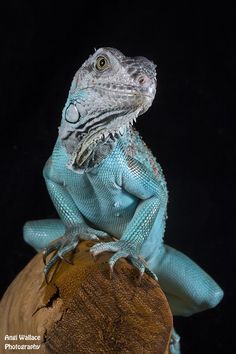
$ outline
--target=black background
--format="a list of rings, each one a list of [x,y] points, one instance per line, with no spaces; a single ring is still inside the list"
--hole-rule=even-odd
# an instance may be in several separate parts
[[[158,80],[157,96],[150,110],[136,123],[139,131],[163,167],[168,184],[169,193],[168,220],[166,234],[166,242],[187,254],[212,275],[225,291],[225,296],[221,304],[215,309],[186,318],[177,318],[176,327],[182,338],[182,353],[233,353],[233,319],[235,282],[234,263],[235,258],[233,176],[233,151],[235,108],[233,101],[236,95],[234,80],[236,75],[233,22],[234,14],[233,9],[214,4],[208,10],[205,6],[164,8],[158,5],[155,9],[149,2],[104,3],[100,1],[84,4],[80,2],[46,3],[41,2],[35,6],[32,2],[14,1],[2,7],[1,53],[1,175],[1,294],[35,252],[22,241],[22,226],[24,221],[57,216],[46,190],[42,176],[42,168],[51,152],[57,136],[57,129],[72,77],[84,60],[94,51],[94,47],[107,46],[116,47],[129,56],[138,55],[146,56],[157,64]]]

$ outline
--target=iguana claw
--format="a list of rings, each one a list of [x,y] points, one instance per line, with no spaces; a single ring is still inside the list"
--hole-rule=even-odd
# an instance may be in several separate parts
[[[111,252],[115,252],[115,254],[109,259],[108,263],[110,267],[110,278],[113,273],[113,269],[116,262],[121,258],[126,258],[130,259],[132,263],[139,271],[139,281],[141,282],[142,277],[145,271],[149,275],[156,280],[158,280],[157,276],[147,267],[147,263],[144,258],[137,253],[135,248],[127,241],[123,240],[119,240],[114,242],[100,243],[93,246],[90,250],[91,254],[94,256],[106,251]]]
[[[59,261],[65,261],[66,263],[73,264],[73,262],[64,257],[68,253],[75,250],[80,240],[98,240],[100,236],[101,238],[108,237],[108,234],[102,231],[91,228],[83,225],[83,226],[69,230],[65,233],[65,235],[54,241],[49,244],[43,251],[43,259],[45,266],[44,271],[46,282],[48,282],[48,276],[50,271],[55,264]],[[46,264],[46,259],[53,251],[54,253],[50,260]]]

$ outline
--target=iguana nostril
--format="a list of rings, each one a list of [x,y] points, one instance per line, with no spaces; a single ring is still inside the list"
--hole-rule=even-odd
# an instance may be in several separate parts
[[[149,84],[150,83],[150,79],[145,75],[140,75],[138,78],[137,82],[138,80],[138,82],[141,86],[145,86]]]
[[[80,115],[77,108],[75,104],[70,104],[66,110],[65,117],[66,121],[73,124],[77,123],[80,117]]]
[[[138,84],[142,84],[141,85],[145,83],[145,81],[146,81],[144,76],[141,76],[138,81],[140,83]]]

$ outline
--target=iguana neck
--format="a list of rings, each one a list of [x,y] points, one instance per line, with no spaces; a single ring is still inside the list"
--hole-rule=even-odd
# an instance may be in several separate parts
[[[66,130],[59,126],[59,136],[61,140],[62,145],[66,148],[67,153],[69,157],[68,168],[72,169],[74,172],[81,173],[86,172],[93,168],[98,166],[104,159],[110,155],[119,141],[124,147],[124,148],[128,147],[130,144],[133,128],[131,124],[123,127],[117,132],[104,132],[104,133],[101,139],[93,141],[90,145],[86,143],[88,139],[92,139],[90,136],[80,134],[77,130],[64,132]],[[84,148],[86,146],[89,147]]]

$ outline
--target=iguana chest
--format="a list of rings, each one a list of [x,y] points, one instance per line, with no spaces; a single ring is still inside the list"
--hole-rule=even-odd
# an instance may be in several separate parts
[[[115,168],[116,163],[111,156],[100,166],[91,170],[90,172],[85,172],[80,174],[70,170],[67,166],[66,160],[62,155],[60,163],[57,155],[57,160],[54,166],[55,172],[60,176],[61,182],[73,200],[79,211],[84,217],[88,221],[95,226],[104,230],[118,237],[121,236],[125,228],[132,218],[139,202],[139,199],[125,191],[120,183],[122,171]]]

